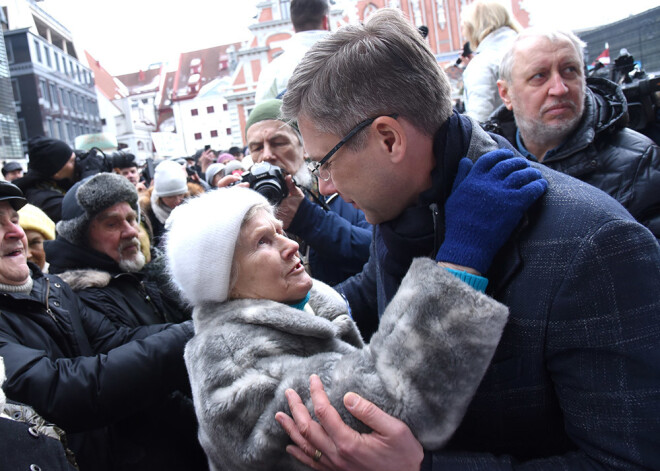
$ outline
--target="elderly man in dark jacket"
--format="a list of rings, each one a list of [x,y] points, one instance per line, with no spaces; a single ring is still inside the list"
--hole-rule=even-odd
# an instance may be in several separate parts
[[[616,199],[641,223],[650,228],[656,237],[660,238],[660,148],[646,136],[626,127],[628,120],[627,104],[621,88],[606,79],[598,78],[584,79],[582,43],[572,32],[545,32],[529,29],[518,36],[511,50],[503,57],[498,85],[504,104],[494,112],[484,126],[487,130],[504,136],[526,157],[586,182],[606,192]],[[545,59],[553,55],[558,55],[554,64]]]
[[[188,381],[183,360],[183,347],[193,335],[191,322],[131,328],[114,326],[105,316],[85,306],[60,277],[41,273],[35,265],[26,263],[26,237],[18,222],[17,209],[26,203],[21,191],[12,184],[0,181],[0,356],[4,358],[7,379],[3,388],[9,399],[31,405],[41,416],[66,430],[81,470],[196,469],[195,455],[186,443],[196,441],[194,429],[177,428],[180,411],[171,408],[166,416],[152,417],[153,405],[162,402],[178,390],[187,391]]]
[[[169,322],[181,322],[190,318],[190,312],[163,288],[168,284],[158,259],[151,262],[145,271],[145,257],[140,245],[138,222],[138,194],[134,185],[124,177],[111,173],[101,173],[75,184],[63,199],[62,219],[57,225],[57,238],[47,243],[45,247],[50,273],[57,274],[76,292],[87,306],[105,314],[115,325],[133,327]]]

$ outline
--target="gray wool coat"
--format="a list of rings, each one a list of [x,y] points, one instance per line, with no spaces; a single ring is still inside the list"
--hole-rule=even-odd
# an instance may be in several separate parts
[[[378,330],[366,347],[348,314],[345,300],[331,288],[315,280],[309,302],[316,315],[268,300],[237,300],[199,306],[194,309],[195,337],[186,345],[185,354],[199,426],[199,439],[207,455],[212,470],[291,470],[308,469],[284,452],[289,439],[274,418],[277,411],[289,412],[284,392],[288,387],[296,390],[312,412],[308,388],[310,374],[319,374],[332,403],[349,425],[362,431],[369,430],[346,411],[341,400],[346,392],[354,391],[405,422],[426,449],[436,449],[445,444],[457,427],[494,353],[508,315],[507,307],[466,285],[430,259],[417,259],[412,264],[397,293],[384,313]]]

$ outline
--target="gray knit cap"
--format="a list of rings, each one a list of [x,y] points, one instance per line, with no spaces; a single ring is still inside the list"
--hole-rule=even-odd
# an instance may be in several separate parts
[[[134,185],[121,175],[110,173],[99,173],[77,183],[67,192],[62,201],[62,217],[56,226],[57,235],[75,245],[87,245],[87,233],[90,222],[96,215],[120,202],[127,202],[139,215],[138,194]]]

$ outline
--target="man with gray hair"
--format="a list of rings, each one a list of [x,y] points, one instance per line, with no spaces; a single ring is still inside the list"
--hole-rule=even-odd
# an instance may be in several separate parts
[[[429,257],[454,262],[449,253],[464,251],[477,257],[469,265],[489,280],[486,293],[509,307],[510,315],[497,351],[458,429],[445,449],[424,454],[406,426],[356,394],[347,391],[342,405],[374,431],[363,435],[344,425],[315,377],[311,382],[311,397],[318,422],[312,420],[306,407],[294,391],[287,391],[292,418],[282,413],[275,416],[296,444],[286,450],[314,469],[442,470],[583,469],[656,469],[660,460],[660,289],[660,246],[651,232],[639,223],[615,200],[594,187],[517,155],[505,139],[484,131],[475,120],[453,112],[448,81],[416,29],[397,10],[380,9],[363,25],[349,25],[312,47],[291,77],[282,108],[283,118],[297,121],[322,194],[337,193],[361,209],[374,227],[371,256],[362,273],[336,287],[346,295],[354,315],[384,312],[414,257]],[[547,191],[515,221],[503,221],[509,204],[518,204],[524,193],[498,194],[493,183],[503,180],[513,186],[527,181],[519,172],[501,172],[521,163],[538,171],[547,182]],[[450,213],[481,218],[449,252],[445,242],[455,235],[455,219],[444,217]],[[434,390],[415,390],[402,381],[398,398],[405,402],[419,395],[434,394]],[[479,201],[500,217],[487,218],[460,198],[469,187],[469,202]],[[503,239],[489,267],[478,253]]]
[[[614,83],[602,78],[585,78],[583,51],[584,43],[570,31],[549,31],[529,28],[521,33],[503,58],[500,69],[499,92],[504,104],[495,111],[485,125],[486,129],[504,136],[527,158],[579,179],[604,191],[619,201],[638,221],[646,226],[659,238],[660,232],[660,149],[651,139],[626,127],[628,120],[627,103],[621,88]]]
[[[190,318],[189,311],[174,299],[170,298],[160,283],[153,278],[158,271],[159,263],[154,260],[152,269],[148,275],[142,270],[145,266],[145,257],[141,249],[138,226],[139,220],[138,194],[135,186],[122,176],[111,173],[101,173],[75,184],[64,197],[62,205],[62,220],[56,225],[57,239],[44,244],[50,272],[58,275],[70,285],[86,305],[106,315],[115,325],[133,327],[171,322],[180,322]]]

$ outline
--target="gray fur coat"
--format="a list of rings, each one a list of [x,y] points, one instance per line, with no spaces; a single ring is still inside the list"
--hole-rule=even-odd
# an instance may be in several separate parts
[[[185,354],[199,425],[199,439],[207,455],[212,470],[291,470],[308,469],[284,452],[290,439],[274,419],[276,411],[289,411],[284,392],[288,387],[296,390],[312,412],[308,388],[310,375],[314,373],[320,376],[331,401],[348,424],[362,431],[368,430],[347,412],[342,403],[343,395],[350,390],[356,392],[405,422],[426,448],[435,450],[445,444],[457,427],[493,355],[508,315],[506,307],[463,283],[429,259],[417,259],[412,264],[398,291],[385,312],[369,345],[364,345],[355,325],[348,315],[345,301],[331,288],[318,281],[314,282],[309,302],[317,316],[273,301],[261,300],[237,300],[195,307],[193,315],[196,333],[186,346]]]

